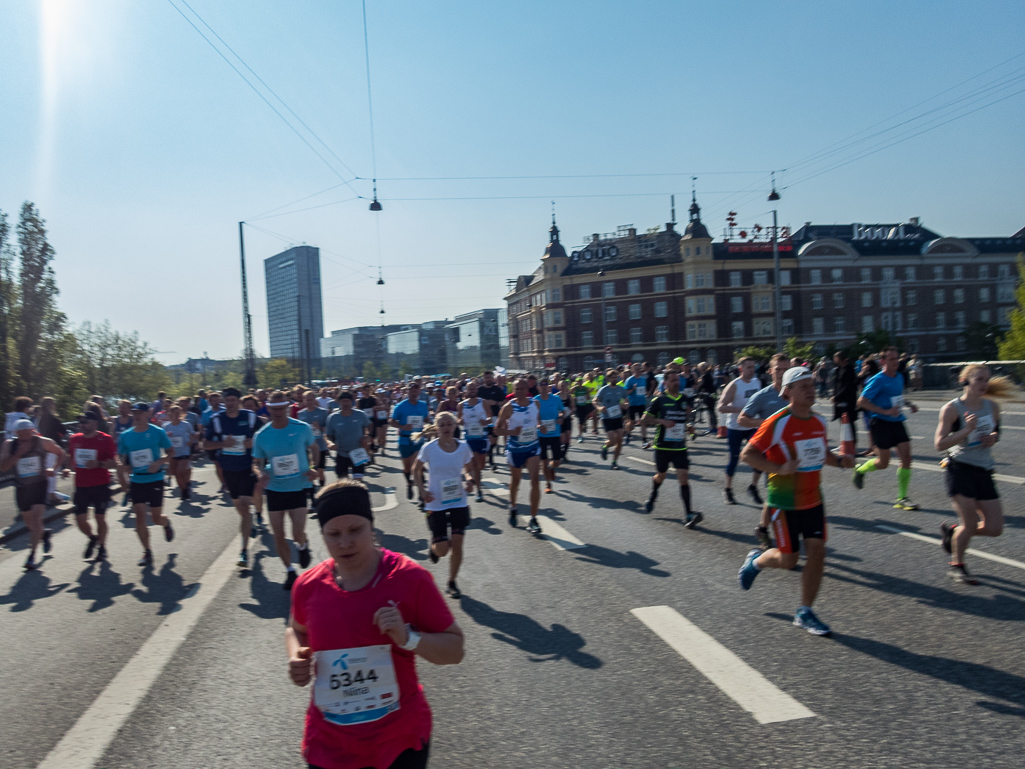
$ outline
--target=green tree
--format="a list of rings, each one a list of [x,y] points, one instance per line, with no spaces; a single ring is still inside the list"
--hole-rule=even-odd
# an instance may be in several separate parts
[[[995,360],[999,353],[999,346],[1003,336],[1003,330],[997,325],[980,321],[968,325],[963,334],[965,340],[968,357],[986,360]]]
[[[362,369],[362,375],[365,382],[373,382],[380,378],[380,373],[377,367],[372,361],[368,360],[364,362]]]
[[[882,329],[876,329],[869,332],[861,332],[852,346],[847,350],[851,357],[857,358],[864,354],[874,354],[880,352],[884,347],[891,346],[903,347],[903,340],[886,330]]]
[[[114,330],[107,321],[95,325],[87,321],[78,327],[73,338],[75,342],[72,354],[75,359],[76,376],[89,394],[95,393],[110,397],[134,399],[143,398],[151,399],[161,390],[176,394],[172,378],[165,367],[155,360],[152,348],[140,339],[137,332],[125,333]]]
[[[1025,260],[1020,253],[1017,261],[1018,275],[1018,283],[1015,293],[1016,305],[1009,315],[1010,326],[1003,338],[998,345],[999,358],[1003,360],[1025,360]]]
[[[267,361],[257,368],[259,387],[269,389],[277,389],[287,384],[297,382],[299,378],[299,372],[297,368],[290,364],[288,360],[281,358],[275,358]]]
[[[392,376],[392,369],[390,365],[384,360],[379,367],[379,375],[381,380],[386,382],[391,380]]]
[[[413,367],[407,359],[403,358],[400,364],[399,369],[399,376],[403,377],[408,374],[413,374],[414,372]]]
[[[749,357],[760,362],[769,360],[777,351],[775,347],[770,345],[761,346],[757,345],[750,345],[743,348],[739,351],[738,358],[743,357]]]
[[[809,342],[804,342],[795,336],[787,339],[784,345],[784,351],[788,358],[797,358],[803,361],[811,360],[814,354],[814,344]]]
[[[12,401],[15,394],[13,387],[14,377],[14,356],[12,348],[12,324],[16,301],[13,278],[14,251],[10,241],[10,229],[7,213],[0,211],[0,403],[6,407]]]

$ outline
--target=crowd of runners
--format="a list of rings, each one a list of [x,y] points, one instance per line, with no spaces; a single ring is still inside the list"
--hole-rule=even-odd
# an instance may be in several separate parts
[[[508,526],[542,536],[541,499],[563,481],[558,470],[587,441],[600,440],[600,459],[615,472],[624,447],[636,438],[655,466],[644,508],[652,512],[672,468],[687,529],[700,525],[705,514],[692,508],[689,454],[719,440],[726,449],[721,491],[724,505],[737,504],[734,480],[742,464],[751,469],[743,492],[762,510],[737,581],[747,591],[764,568],[793,569],[804,543],[805,560],[794,624],[818,636],[831,631],[812,609],[822,580],[827,529],[820,475],[825,466],[849,470],[852,486],[862,491],[896,454],[898,494],[892,505],[903,512],[919,508],[911,498],[912,454],[905,413],[916,412],[899,352],[891,347],[855,362],[838,352],[827,368],[777,355],[764,362],[743,358],[728,367],[693,366],[679,357],[660,370],[642,363],[570,375],[506,377],[492,372],[439,379],[242,393],[234,388],[171,400],[162,392],[154,402],[119,401],[111,410],[99,396],[85,405],[74,430],[57,430],[20,397],[7,417],[0,473],[13,473],[17,505],[31,536],[25,570],[38,569],[37,548],[52,549],[43,517],[58,475],[75,474],[74,513],[86,541],[84,559],[107,560],[107,510],[117,503],[111,484],[116,479],[134,515],[144,569],[154,562],[150,525],[159,526],[167,543],[176,535],[164,505],[190,501],[194,461],[212,462],[224,501],[239,515],[239,568],[249,566],[249,544],[266,516],[284,572],[281,586],[293,594],[288,642],[290,676],[297,685],[315,682],[304,747],[310,766],[426,766],[430,716],[416,682],[414,654],[441,665],[460,661],[463,635],[429,573],[409,559],[375,545],[369,490],[362,480],[385,457],[399,456],[406,498],[424,517],[432,563],[448,558],[447,595],[456,600],[472,499],[479,504],[493,488],[483,477],[485,469],[506,466]],[[974,536],[999,536],[1004,525],[991,452],[1001,430],[998,398],[1011,394],[1011,385],[982,365],[969,365],[960,372],[960,394],[941,407],[933,444],[944,456],[946,487],[958,519],[940,526],[951,578],[975,585],[963,559]],[[331,558],[312,568],[306,524],[316,518]],[[362,728],[385,717],[401,726],[347,742],[332,725]],[[820,396],[831,398],[829,420],[841,422],[845,439],[831,450],[827,418],[813,410]],[[855,437],[862,419],[870,445],[858,453]],[[357,758],[341,765],[330,757],[343,749]],[[335,481],[326,477],[332,457]]]

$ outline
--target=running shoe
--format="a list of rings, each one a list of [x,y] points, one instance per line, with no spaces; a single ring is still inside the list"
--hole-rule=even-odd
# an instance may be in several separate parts
[[[957,525],[946,522],[942,522],[940,525],[940,529],[942,534],[942,547],[946,553],[951,554],[952,552],[952,538]]]
[[[88,543],[83,555],[83,559],[87,560],[90,559],[93,554],[98,543],[98,537],[94,535],[89,537]]]
[[[761,506],[764,504],[756,486],[752,484],[747,487],[747,493],[757,505]]]
[[[618,470],[619,468],[617,461],[613,460],[612,464],[611,465],[611,469]]]
[[[631,441],[631,437],[630,434],[627,434],[624,439],[624,445],[629,445]]]
[[[256,523],[261,526],[263,525],[263,516],[262,511],[256,511],[255,515],[256,517]]]
[[[811,609],[802,609],[797,610],[794,617],[793,625],[804,629],[813,635],[822,636],[829,636],[831,633],[831,629],[817,617]]]
[[[299,563],[301,568],[306,569],[310,565],[311,559],[311,550],[308,545],[303,548],[299,548],[298,554],[299,556]]]
[[[34,554],[30,554],[27,559],[23,567],[26,572],[34,570],[38,567],[37,566],[34,560]]]
[[[657,496],[656,494],[651,494],[645,503],[645,511],[649,513],[652,512]]]
[[[908,511],[915,511],[919,509],[919,505],[915,503],[908,497],[904,497],[899,499],[894,503],[893,508]]]
[[[603,444],[601,448],[601,457],[603,461],[607,460],[608,456],[608,444]]]
[[[699,512],[688,513],[684,525],[685,528],[692,529],[703,520],[703,514]]]
[[[164,531],[165,541],[169,542],[173,541],[175,535],[174,530],[172,525],[169,521],[164,527]]]
[[[475,500],[478,502],[483,502],[484,500],[483,493],[479,490],[476,495]]]
[[[434,552],[433,547],[429,547],[428,555],[430,560],[433,564],[437,564],[440,559],[438,555]]]
[[[582,444],[584,441],[584,437],[583,435],[579,435],[577,441],[577,442]]]
[[[144,567],[152,565],[153,561],[153,554],[151,550],[147,549],[144,553],[142,557],[138,562],[137,565]]]
[[[241,568],[248,568],[248,556],[247,551],[243,549],[240,553],[239,558],[237,562],[237,566]]]
[[[948,577],[956,582],[968,585],[978,585],[979,581],[970,574],[964,564],[950,564],[948,568]]]
[[[852,481],[855,487],[860,490],[864,488],[864,474],[855,469],[852,476]]]
[[[102,562],[107,560],[107,551],[105,545],[100,544],[96,554],[95,562]]]
[[[643,444],[642,449],[646,450],[650,450],[652,445],[651,441],[647,441]]]
[[[448,580],[447,592],[452,599],[457,599],[461,598],[462,594],[456,584],[455,580]]]
[[[733,494],[732,489],[726,488],[723,492],[724,501],[728,504],[732,505],[736,505],[737,503]]]
[[[297,578],[297,573],[293,570],[289,570],[285,581],[282,586],[282,589],[286,591],[290,591],[295,582]]]
[[[407,484],[407,500],[412,500],[413,498],[413,485],[411,484]]]
[[[44,529],[42,540],[42,548],[44,553],[49,553],[52,549],[52,543],[51,539],[52,533],[49,529]]]
[[[515,505],[511,505],[509,511],[509,516],[508,520],[511,527],[517,527],[517,510]]]
[[[767,527],[757,526],[755,530],[755,534],[758,545],[761,551],[768,550],[771,546],[771,542]]]
[[[549,494],[554,493],[551,483],[546,483],[545,493]]]
[[[760,549],[753,549],[748,553],[742,566],[738,573],[738,579],[741,589],[745,590],[749,590],[760,571],[753,563],[761,554]]]
[[[529,521],[527,528],[528,532],[535,534],[539,534],[543,532],[536,517],[532,516]]]

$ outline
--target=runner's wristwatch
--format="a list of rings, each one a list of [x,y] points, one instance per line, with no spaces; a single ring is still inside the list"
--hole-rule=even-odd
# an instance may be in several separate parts
[[[407,635],[407,642],[399,647],[402,649],[408,651],[414,651],[417,647],[422,637],[420,633],[407,623],[406,625]]]

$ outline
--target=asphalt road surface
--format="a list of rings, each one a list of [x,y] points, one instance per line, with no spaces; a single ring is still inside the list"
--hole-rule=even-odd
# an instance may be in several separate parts
[[[947,580],[938,523],[952,517],[931,440],[940,401],[933,401],[909,422],[917,464],[910,490],[921,511],[894,511],[894,469],[869,474],[863,492],[852,487],[849,471],[824,469],[829,538],[826,573],[816,610],[835,632],[831,638],[815,638],[790,624],[799,599],[799,573],[763,572],[746,594],[737,586],[736,573],[751,545],[759,511],[744,493],[746,468],[735,479],[739,506],[726,506],[721,497],[725,441],[700,437],[691,452],[694,507],[706,516],[696,530],[684,529],[682,505],[670,479],[650,515],[643,510],[653,466],[637,440],[625,450],[617,472],[601,461],[595,437],[573,446],[554,493],[542,497],[542,537],[508,527],[505,467],[487,473],[486,502],[475,504],[459,583],[465,597],[449,603],[466,634],[466,657],[459,666],[437,667],[419,660],[420,675],[435,716],[431,766],[450,768],[619,767],[1021,767],[1025,743],[1025,447],[1025,404],[1008,405],[997,453],[1007,527],[1000,539],[976,539],[967,563],[983,584],[972,588]],[[141,552],[126,507],[111,507],[110,563],[97,566],[81,560],[85,539],[73,526],[56,527],[53,552],[38,572],[22,573],[26,537],[11,540],[0,554],[0,762],[3,769],[170,769],[218,767],[305,767],[298,748],[309,692],[288,682],[282,634],[290,605],[269,533],[251,547],[252,571],[236,570],[237,518],[204,466],[191,505],[167,498],[178,536],[169,544],[152,528],[156,563],[148,571],[134,565]],[[406,498],[394,450],[369,476],[383,545],[424,563],[444,587],[448,563],[429,564],[424,519]],[[309,522],[315,562],[326,556],[313,520]]]

